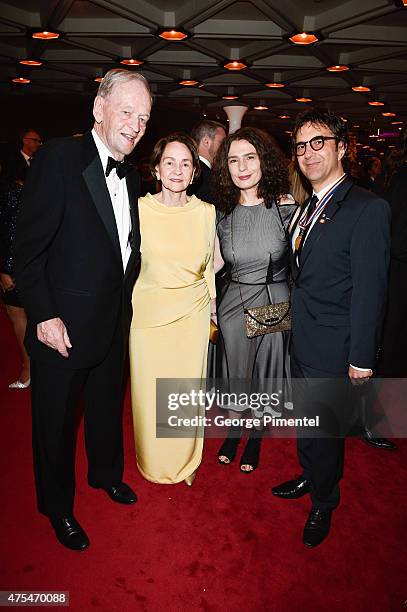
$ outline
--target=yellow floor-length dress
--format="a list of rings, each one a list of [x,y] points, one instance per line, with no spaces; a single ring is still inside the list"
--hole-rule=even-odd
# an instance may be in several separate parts
[[[191,378],[205,380],[206,373],[210,318],[210,299],[216,296],[213,263],[213,250],[215,234],[215,208],[193,196],[183,207],[170,207],[161,203],[150,194],[139,200],[142,263],[140,273],[133,292],[133,317],[130,334],[131,390],[137,461],[138,468],[145,478],[153,482],[170,484],[180,482],[193,473],[202,461],[203,439],[201,434],[193,438],[156,438],[156,378]],[[201,414],[203,409],[197,407],[197,413]]]

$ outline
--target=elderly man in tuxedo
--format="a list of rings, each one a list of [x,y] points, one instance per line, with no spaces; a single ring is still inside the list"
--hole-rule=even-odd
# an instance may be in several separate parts
[[[295,152],[300,170],[314,188],[312,196],[302,209],[298,209],[291,224],[292,255],[294,282],[292,297],[292,339],[291,360],[293,377],[303,380],[308,388],[314,389],[318,379],[344,380],[343,388],[347,389],[347,380],[354,386],[362,384],[369,380],[375,368],[386,297],[390,243],[390,210],[386,201],[354,184],[345,173],[344,162],[348,144],[347,124],[340,118],[329,112],[316,109],[300,115],[297,119],[293,135]],[[273,488],[272,493],[280,498],[293,499],[311,493],[312,508],[304,528],[303,541],[310,548],[321,543],[329,534],[332,511],[339,505],[339,483],[342,473],[344,450],[344,436],[298,437],[297,443],[299,460],[302,468],[301,476]],[[342,420],[349,406],[341,404],[337,415]]]
[[[80,396],[84,398],[85,411],[84,416],[89,486],[104,489],[113,501],[126,504],[135,503],[136,495],[123,481],[122,402],[123,367],[131,317],[131,293],[139,269],[140,241],[137,201],[139,186],[139,175],[125,161],[144,134],[151,110],[151,95],[148,83],[142,75],[122,69],[113,69],[105,75],[94,102],[93,113],[95,121],[93,130],[80,137],[55,139],[43,146],[33,162],[26,185],[22,210],[17,230],[16,253],[16,277],[28,318],[26,345],[31,358],[34,468],[39,511],[49,518],[58,539],[64,546],[76,550],[86,549],[90,541],[73,514],[75,486],[75,412]]]

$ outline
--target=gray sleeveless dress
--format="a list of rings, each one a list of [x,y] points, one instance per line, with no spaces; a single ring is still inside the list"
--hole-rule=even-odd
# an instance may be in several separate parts
[[[280,205],[281,220],[275,205],[269,209],[260,204],[253,206],[237,205],[232,214],[217,213],[217,229],[221,252],[225,265],[217,306],[218,322],[221,335],[217,358],[217,376],[231,381],[230,392],[250,392],[281,393],[280,407],[291,400],[289,380],[290,374],[288,351],[290,332],[275,332],[249,339],[246,335],[242,301],[246,307],[256,307],[288,300],[289,294],[287,279],[289,260],[286,237],[282,224],[286,227],[296,205]],[[260,407],[252,411],[257,418],[266,413],[278,414],[282,410]],[[235,405],[231,408],[240,413],[249,406]],[[233,227],[233,252],[232,247],[232,223]]]

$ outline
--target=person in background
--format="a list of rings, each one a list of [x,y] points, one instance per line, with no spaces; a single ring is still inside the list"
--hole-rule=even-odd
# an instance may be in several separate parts
[[[34,157],[42,145],[42,139],[39,133],[35,129],[29,128],[25,128],[20,131],[19,135],[20,145],[20,150],[11,155],[11,156],[7,162],[8,173],[12,176],[19,176],[23,182],[25,181],[29,168]]]
[[[357,181],[358,185],[362,187],[383,198],[384,192],[384,182],[382,172],[382,164],[380,158],[376,157],[370,157],[365,163],[365,176]]]
[[[140,190],[140,197],[144,196],[148,193],[155,194],[158,188],[158,183],[155,177],[153,176],[148,158],[144,157],[145,158],[140,159],[137,166],[140,174],[141,179]]]
[[[197,144],[199,156],[201,173],[199,178],[188,188],[188,195],[195,195],[199,198],[210,203],[214,203],[214,194],[210,182],[212,164],[220,145],[225,137],[226,133],[224,126],[219,122],[208,120],[203,120],[194,126],[191,132],[191,136]]]
[[[17,379],[9,385],[9,389],[24,389],[30,386],[30,360],[24,344],[24,339],[27,321],[25,312],[15,283],[14,260],[14,254],[13,250],[15,238],[17,218],[21,209],[23,185],[23,178],[26,172],[20,165],[15,167],[15,173],[1,182],[0,191],[0,280],[3,301],[14,330],[22,358],[21,370]]]

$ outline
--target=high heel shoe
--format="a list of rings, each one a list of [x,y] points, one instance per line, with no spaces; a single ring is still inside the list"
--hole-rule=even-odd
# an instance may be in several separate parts
[[[262,437],[250,437],[247,442],[245,449],[241,457],[240,464],[240,471],[243,473],[251,473],[258,467]],[[250,469],[243,470],[242,467],[247,465]]]
[[[30,385],[30,378],[28,378],[27,381],[23,382],[19,380],[16,381],[12,383],[7,387],[10,389],[25,389],[29,387]]]
[[[195,469],[195,471],[184,479],[185,484],[188,486],[192,486],[193,483],[196,477],[197,472]]]
[[[241,437],[241,432],[240,428],[231,427],[227,437],[222,444],[218,452],[218,462],[223,465],[228,465],[234,460]],[[221,456],[227,459],[227,461],[221,460]]]

